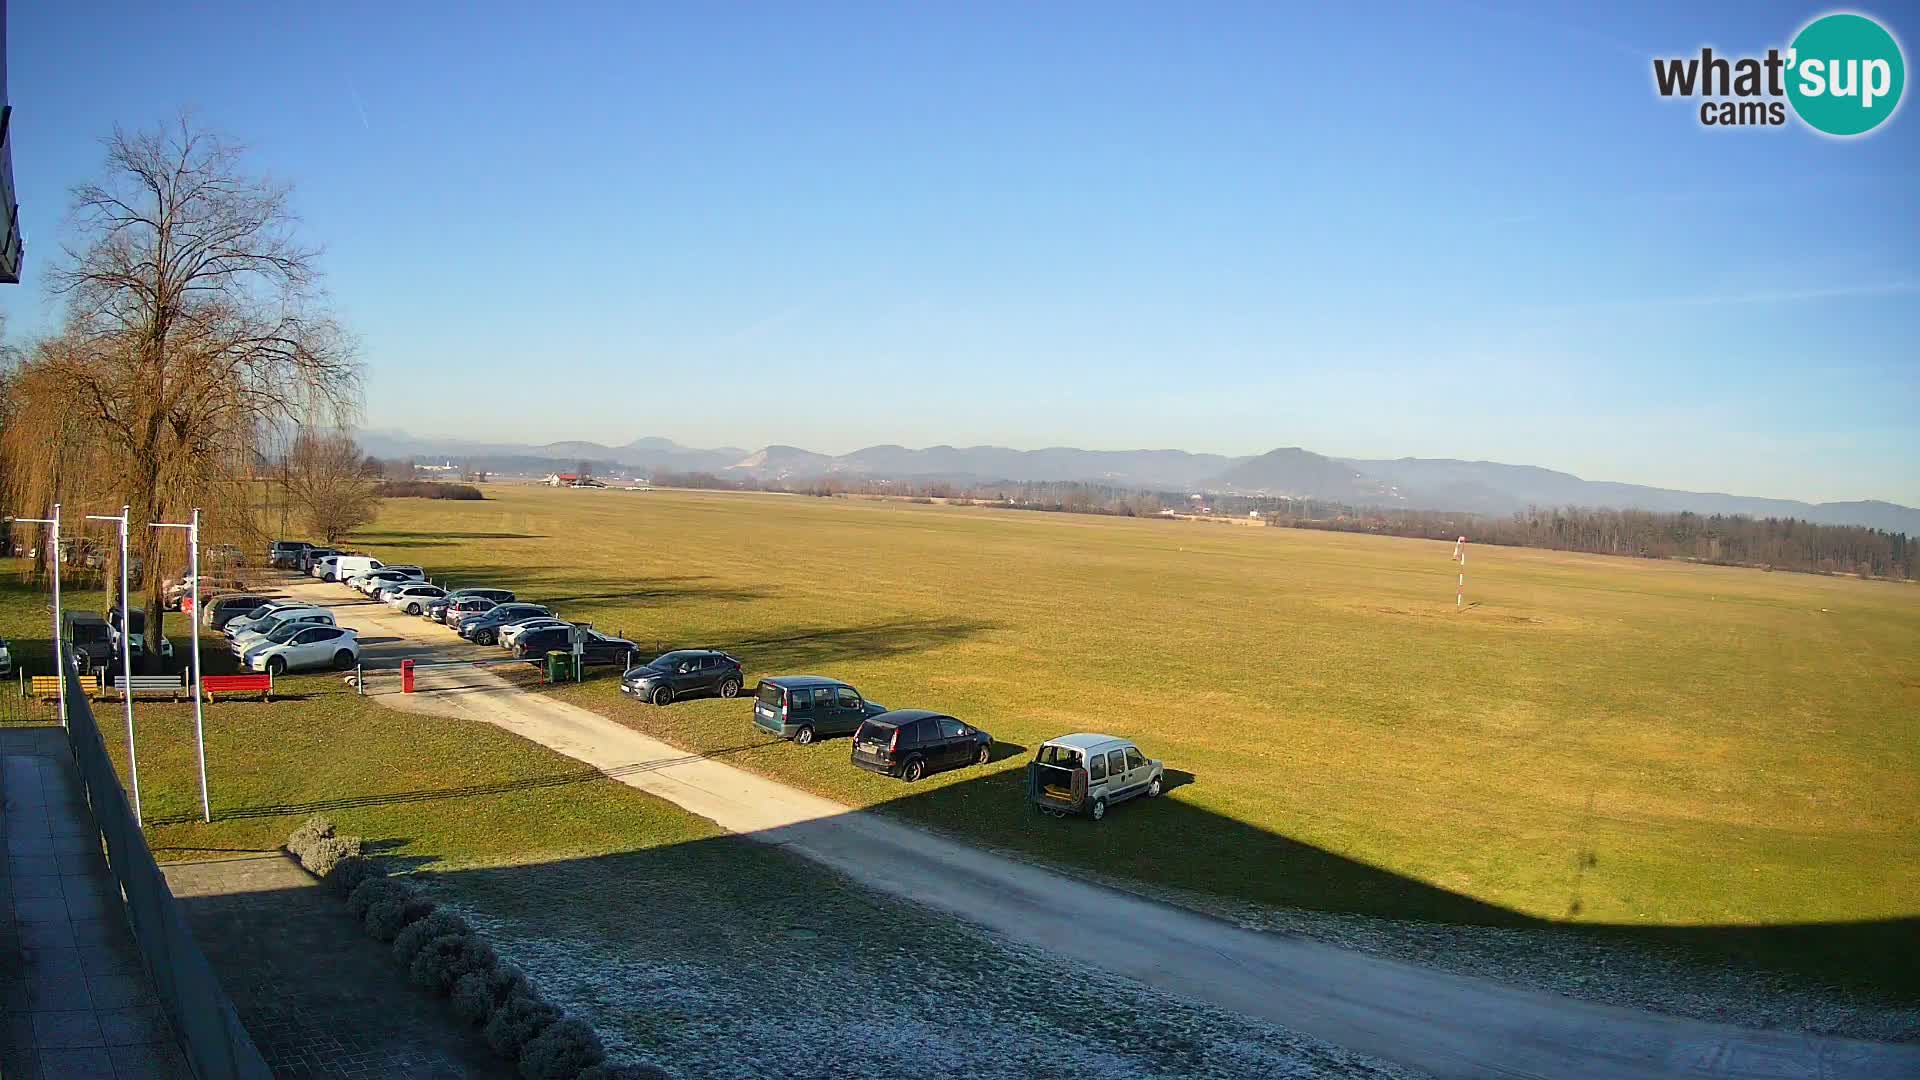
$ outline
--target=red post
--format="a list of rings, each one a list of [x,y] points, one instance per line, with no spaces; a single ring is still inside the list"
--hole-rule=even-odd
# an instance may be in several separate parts
[[[402,678],[402,691],[406,694],[415,693],[415,682],[414,661],[410,659],[404,659],[401,666]]]

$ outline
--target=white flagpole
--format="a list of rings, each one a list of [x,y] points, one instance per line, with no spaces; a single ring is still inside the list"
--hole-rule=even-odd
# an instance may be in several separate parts
[[[200,649],[199,619],[195,617],[192,621],[193,635],[193,670],[196,746],[203,811],[203,820],[210,823],[211,815],[205,760],[203,713],[204,704],[203,671]],[[199,583],[200,522],[201,510],[194,507],[190,532],[191,552],[191,570],[197,616]]]
[[[204,696],[200,650],[199,618],[192,621],[193,629],[192,679],[195,710],[196,750],[204,821],[211,822],[210,802],[205,762],[203,708]],[[150,528],[179,528],[189,530],[190,558],[190,574],[195,597],[195,607],[198,608],[200,509],[194,508],[191,523],[151,523]]]
[[[122,514],[116,517],[107,515],[87,515],[90,520],[117,521],[120,527],[121,565],[120,581],[122,684],[122,692],[127,736],[128,776],[133,808],[137,824],[143,824],[135,748],[134,714],[131,693],[131,634],[129,580],[129,548],[130,506],[123,505]],[[148,639],[147,647],[158,650],[157,642]]]

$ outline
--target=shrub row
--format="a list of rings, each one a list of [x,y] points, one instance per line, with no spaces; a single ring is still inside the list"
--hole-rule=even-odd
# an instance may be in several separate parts
[[[416,985],[448,998],[455,1016],[480,1030],[492,1052],[517,1065],[524,1080],[657,1080],[667,1075],[653,1066],[607,1062],[602,1044],[590,1026],[546,1002],[518,969],[501,962],[494,950],[458,914],[442,909],[407,882],[387,875],[377,861],[362,856],[359,837],[337,837],[333,823],[318,814],[293,831],[286,849],[331,887],[345,895],[348,909],[375,940],[391,943],[392,954]]]
[[[479,488],[471,485],[429,481],[387,481],[376,486],[375,495],[381,497],[409,497],[433,499],[482,500],[486,498]]]

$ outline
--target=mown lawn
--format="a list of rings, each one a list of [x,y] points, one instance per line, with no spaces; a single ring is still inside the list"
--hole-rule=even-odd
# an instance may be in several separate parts
[[[743,702],[687,702],[662,710],[622,700],[608,678],[563,693],[670,741],[859,805],[876,805],[983,840],[1100,870],[1271,903],[1400,917],[1482,922],[1550,920],[1702,941],[1737,955],[1787,951],[1817,966],[1892,966],[1912,959],[1920,875],[1920,589],[1852,580],[1495,548],[1473,550],[1467,613],[1454,613],[1450,545],[1387,538],[844,500],[670,492],[572,491],[493,485],[484,504],[395,500],[357,542],[382,558],[415,560],[457,583],[504,585],[573,617],[662,646],[720,645],[744,657],[751,677],[803,671],[844,677],[887,705],[939,708],[984,726],[1009,745],[1004,761],[908,788],[849,768],[843,739],[806,750],[761,739]],[[1020,800],[1021,752],[1074,729],[1131,735],[1186,782],[1166,802],[1126,807],[1101,829],[1036,818]]]

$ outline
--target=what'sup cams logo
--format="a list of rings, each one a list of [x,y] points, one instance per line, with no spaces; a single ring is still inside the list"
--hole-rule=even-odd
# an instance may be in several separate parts
[[[1698,121],[1708,127],[1784,126],[1790,111],[1808,126],[1829,136],[1848,137],[1864,134],[1882,125],[1897,110],[1904,87],[1904,58],[1898,42],[1888,30],[1871,18],[1851,12],[1821,16],[1803,27],[1784,51],[1771,47],[1763,57],[1725,58],[1704,47],[1697,56],[1652,59],[1654,83],[1661,98],[1699,98]]]

